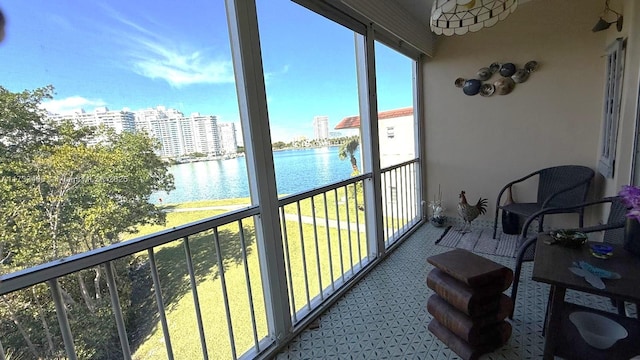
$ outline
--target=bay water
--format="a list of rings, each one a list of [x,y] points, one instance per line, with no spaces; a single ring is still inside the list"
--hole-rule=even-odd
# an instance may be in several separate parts
[[[161,192],[154,194],[151,198],[152,203],[181,203],[194,201],[249,197],[248,177],[245,157],[238,157],[233,159],[207,161],[179,164],[170,167],[169,171],[174,177],[176,189],[169,193]],[[322,147],[276,151],[273,153],[278,194],[283,195],[298,193],[347,179],[351,176],[352,168],[349,159],[340,160],[338,156],[339,147]],[[354,154],[359,160],[359,153]]]

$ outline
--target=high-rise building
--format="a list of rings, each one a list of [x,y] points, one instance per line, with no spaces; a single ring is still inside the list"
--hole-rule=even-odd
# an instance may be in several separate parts
[[[329,116],[315,116],[313,122],[314,134],[314,138],[317,139],[325,139],[329,138],[328,117]]]
[[[167,109],[163,106],[135,111],[135,123],[137,131],[145,131],[149,136],[158,140],[162,148],[158,151],[158,155],[166,157],[173,157],[187,154],[187,149],[185,149],[183,132],[184,126],[181,126],[180,121],[184,116],[181,112],[175,109]]]
[[[192,130],[192,135],[194,146],[194,152],[216,156],[221,155],[222,151],[218,126],[216,116],[206,115],[201,115],[198,113],[192,113],[188,121],[188,125]]]
[[[64,114],[48,114],[48,119],[59,123],[66,120],[70,121],[76,126],[93,126],[98,127],[102,126],[113,129],[116,133],[131,132],[135,132],[135,114],[127,109],[111,111],[106,107],[98,107],[92,112],[87,112],[83,109],[79,109],[73,112]],[[95,138],[89,141],[90,146],[97,144],[101,139]]]
[[[216,116],[193,113],[187,118],[181,112],[175,109],[168,109],[163,106],[133,111],[127,110],[111,111],[104,107],[97,108],[92,112],[86,112],[82,109],[70,114],[49,114],[49,119],[60,122],[67,119],[79,125],[88,126],[97,126],[102,125],[112,128],[118,133],[125,131],[138,131],[145,132],[151,137],[158,140],[162,146],[156,153],[164,157],[178,157],[198,153],[214,156],[223,154]]]
[[[75,124],[86,126],[100,126],[102,125],[114,129],[116,133],[120,133],[124,131],[134,132],[135,128],[135,118],[134,113],[128,110],[121,110],[111,111],[106,107],[98,107],[92,112],[87,112],[83,109],[78,109],[72,113],[62,114],[48,114],[49,119],[57,122],[61,122],[65,120],[69,120]]]
[[[218,123],[219,134],[222,152],[226,155],[231,154],[236,154],[238,145],[235,123]]]
[[[146,131],[150,136],[159,140],[162,146],[159,155],[167,157],[174,157],[183,156],[195,153],[217,156],[222,154],[216,116],[208,115],[202,115],[196,112],[186,118],[180,111],[173,109],[166,109],[163,105],[158,107],[136,111],[136,129],[140,131]]]

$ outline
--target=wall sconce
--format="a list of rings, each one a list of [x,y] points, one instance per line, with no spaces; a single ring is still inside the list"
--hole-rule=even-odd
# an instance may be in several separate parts
[[[613,10],[609,6],[609,0],[605,0],[605,8],[601,16],[596,24],[591,31],[596,32],[602,31],[608,29],[614,22],[619,33],[622,29],[623,23],[623,15]],[[609,12],[617,16],[617,20],[615,21],[609,22],[604,19]]]

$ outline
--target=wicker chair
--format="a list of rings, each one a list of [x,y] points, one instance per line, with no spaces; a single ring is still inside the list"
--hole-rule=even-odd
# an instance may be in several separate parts
[[[583,210],[588,207],[600,204],[610,203],[609,214],[605,224],[579,228],[575,230],[585,233],[599,232],[604,230],[603,241],[607,243],[622,244],[627,209],[621,198],[618,196],[600,199],[596,201],[588,202],[565,208],[567,210],[575,210],[579,208]],[[538,235],[527,237],[529,226],[537,216],[543,215],[547,211],[552,209],[546,209],[535,213],[526,220],[523,226],[522,232],[520,237],[511,295],[512,300],[515,304],[522,265],[523,261],[533,261],[535,253],[535,245]],[[619,311],[622,311],[618,303]],[[513,318],[513,311],[510,317]]]
[[[588,191],[594,172],[591,168],[575,165],[564,165],[539,170],[507,184],[500,190],[496,203],[493,230],[493,238],[496,238],[499,210],[508,211],[516,214],[526,219],[543,209],[548,210],[538,215],[538,229],[540,233],[543,228],[544,215],[563,213],[579,213],[579,227],[583,227],[584,208],[569,208],[572,210],[564,210],[568,207],[585,202]],[[538,175],[537,202],[521,203],[513,203],[500,206],[503,193],[512,186],[531,178]]]

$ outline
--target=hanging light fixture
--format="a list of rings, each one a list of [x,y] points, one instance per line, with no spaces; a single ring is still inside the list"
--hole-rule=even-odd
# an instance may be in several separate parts
[[[518,0],[434,0],[430,20],[430,24],[431,30],[436,34],[449,36],[454,35],[461,35],[470,31],[474,32],[486,27],[493,26],[499,21],[504,19],[517,8]]]
[[[618,32],[622,31],[623,21],[623,16],[619,13],[613,10],[609,6],[609,0],[605,0],[605,8],[601,16],[596,24],[591,31],[596,32],[605,30],[609,28],[611,24],[616,23],[616,27]],[[605,19],[609,13],[613,14],[617,17],[615,21],[609,22],[605,20]]]

